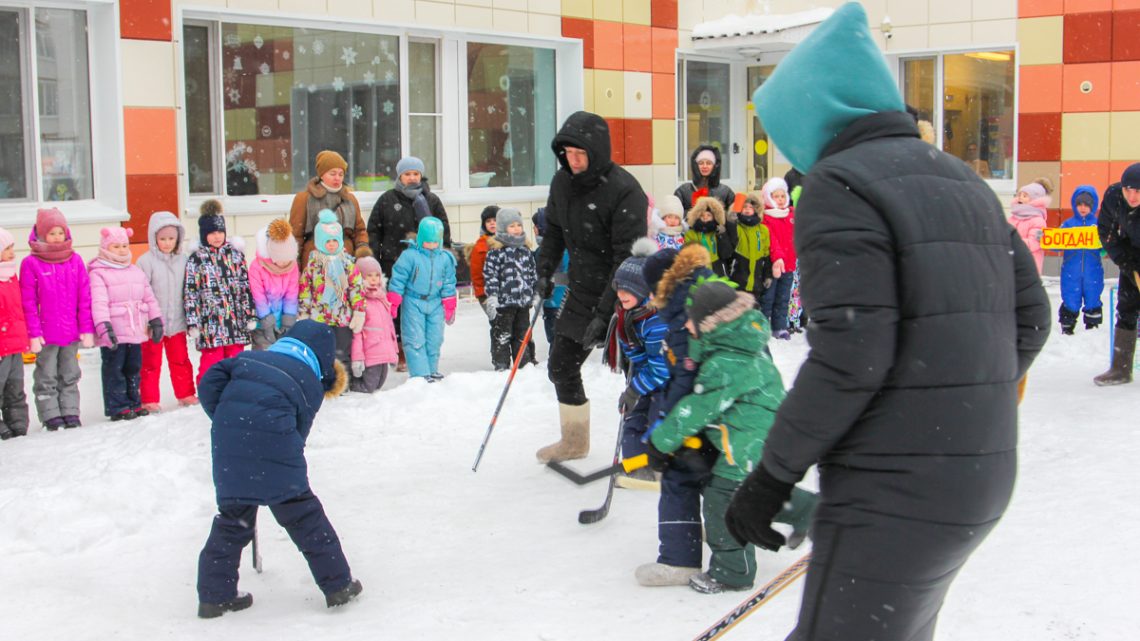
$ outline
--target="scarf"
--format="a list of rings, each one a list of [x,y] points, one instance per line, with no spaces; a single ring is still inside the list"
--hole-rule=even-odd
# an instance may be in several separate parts
[[[705,233],[716,233],[718,230],[718,225],[715,219],[710,221],[704,221],[698,220],[692,224],[692,229],[698,232]]]
[[[0,262],[0,281],[7,281],[12,279],[17,274],[18,268],[18,261],[14,260]]]
[[[314,373],[318,379],[322,379],[321,367],[316,355],[310,347],[301,341],[290,337],[282,337],[268,347],[267,351],[283,354],[301,361],[307,365]]]
[[[113,253],[105,248],[101,247],[98,251],[98,259],[104,263],[111,267],[120,268],[129,266],[131,261],[131,253],[129,249],[125,250],[118,254]]]
[[[315,258],[317,265],[318,272],[324,275],[325,281],[321,301],[325,305],[334,313],[347,303],[345,293],[348,287],[347,263],[344,252],[340,251],[335,255],[331,256],[321,252],[317,252]]]
[[[700,198],[709,196],[709,190],[706,186],[695,190],[691,199],[691,203],[695,205]],[[694,182],[694,187],[696,187],[696,182]],[[702,178],[702,182],[706,182]]]
[[[72,244],[72,240],[70,237],[61,242],[55,243],[49,243],[36,239],[34,230],[29,240],[32,255],[48,263],[63,263],[70,259],[73,253]]]
[[[737,216],[738,222],[745,226],[753,226],[761,224],[761,218],[758,214],[746,215],[740,212]]]
[[[419,182],[408,184],[397,181],[395,188],[398,191],[408,198],[414,201],[415,199],[423,194],[423,185]]]
[[[684,229],[683,225],[671,226],[665,225],[659,228],[659,232],[667,236],[679,236],[684,233]]]
[[[764,210],[764,216],[770,216],[774,218],[785,218],[789,216],[790,210],[785,208],[786,209],[782,209],[770,208]]]
[[[330,193],[339,193],[343,188],[343,183],[341,187],[333,188],[323,182],[319,183]]]
[[[520,235],[516,236],[505,232],[495,234],[495,239],[506,247],[520,247],[524,245],[526,241],[526,235]]]
[[[1040,208],[1032,203],[1014,203],[1011,207],[1011,216],[1020,219],[1045,218],[1045,212]]]
[[[282,275],[287,273],[293,269],[295,263],[292,262],[288,265],[283,267],[279,266],[270,259],[263,257],[258,257],[258,259],[262,264],[271,274],[278,275]]]

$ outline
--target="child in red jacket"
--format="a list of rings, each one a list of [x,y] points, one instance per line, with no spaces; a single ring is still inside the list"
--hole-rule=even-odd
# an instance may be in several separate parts
[[[6,440],[14,436],[26,436],[28,425],[28,409],[24,386],[22,353],[28,349],[29,344],[22,304],[20,285],[17,275],[18,264],[15,259],[14,238],[7,230],[0,228],[0,406],[2,413],[0,420],[0,440]]]
[[[794,228],[794,209],[791,204],[786,182],[779,177],[768,180],[763,187],[764,206],[763,223],[769,230],[773,281],[760,298],[761,311],[770,323],[773,338],[787,340],[791,338],[788,329],[788,313],[790,296],[793,283],[797,257],[793,242]]]

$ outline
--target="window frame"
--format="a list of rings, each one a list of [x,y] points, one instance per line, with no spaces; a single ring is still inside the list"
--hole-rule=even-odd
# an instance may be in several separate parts
[[[925,59],[933,59],[935,68],[935,109],[932,115],[935,134],[935,144],[938,149],[942,149],[944,132],[941,124],[944,117],[945,91],[944,56],[997,51],[1012,51],[1014,67],[1012,94],[1014,99],[1011,107],[1012,119],[1012,169],[1008,178],[981,178],[999,195],[1012,195],[1017,187],[1020,161],[1019,156],[1019,139],[1020,77],[1020,51],[1017,43],[999,43],[983,45],[938,49],[920,49],[886,53],[890,64],[890,69],[895,76],[897,85],[901,94],[905,95],[904,78],[904,66],[907,61]]]
[[[129,218],[126,208],[125,153],[121,142],[124,136],[118,18],[115,0],[56,0],[48,3],[29,0],[0,0],[0,8],[20,12],[25,22],[19,65],[24,98],[21,107],[27,125],[27,147],[24,153],[25,170],[29,180],[27,198],[0,200],[0,225],[12,227],[33,225],[38,207],[55,207],[64,213],[71,225],[123,221]],[[83,11],[86,18],[86,43],[88,59],[89,111],[91,134],[92,198],[67,201],[44,200],[39,93],[35,52],[34,12],[38,8]],[[97,83],[93,69],[100,69]]]
[[[215,174],[215,194],[189,194],[189,179],[186,169],[188,155],[185,147],[179,152],[179,191],[187,213],[193,213],[202,201],[211,198],[223,198],[228,213],[274,213],[288,208],[295,194],[228,196],[219,182],[219,169],[224,170],[224,155],[219,114],[221,77],[217,49],[217,25],[223,22],[295,28],[321,29],[394,36],[398,37],[400,57],[401,149],[406,156],[411,145],[408,42],[436,42],[438,102],[439,106],[438,165],[440,177],[433,177],[432,190],[453,205],[545,200],[549,187],[549,177],[544,184],[521,187],[470,188],[468,178],[466,43],[473,42],[553,49],[555,53],[556,113],[557,129],[568,115],[584,107],[583,53],[581,40],[524,33],[503,33],[378,22],[353,22],[333,16],[309,16],[268,14],[251,11],[197,7],[176,7],[173,29],[180,40],[184,24],[202,25],[211,23],[211,90],[220,92],[210,97],[213,107],[211,117],[215,125],[213,146]],[[175,84],[180,103],[185,99],[184,50],[180,45],[175,52]],[[382,192],[354,191],[363,209],[369,209]],[[184,108],[178,120],[180,143],[187,145],[186,114]]]

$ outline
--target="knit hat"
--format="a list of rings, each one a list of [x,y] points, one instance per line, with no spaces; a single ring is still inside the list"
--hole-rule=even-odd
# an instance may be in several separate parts
[[[514,223],[522,224],[522,218],[521,214],[517,209],[511,208],[500,208],[496,214],[497,234],[507,234],[507,227]]]
[[[649,256],[645,260],[642,270],[642,276],[649,287],[651,291],[656,291],[658,284],[663,276],[665,271],[672,265],[679,252],[675,249],[671,248],[664,248]]]
[[[9,261],[0,261],[0,281],[7,281],[16,276],[18,269],[18,261],[14,258]],[[14,245],[15,239],[13,235],[4,228],[0,228],[0,252]]]
[[[860,118],[879,112],[903,111],[905,107],[895,80],[869,29],[866,12],[858,2],[849,2],[841,6],[783,59],[772,74],[752,95],[756,113],[774,143],[794,167],[805,173],[815,164],[826,147],[846,128]]]
[[[712,330],[718,325],[739,318],[746,310],[754,308],[755,298],[749,294],[737,291],[733,283],[725,279],[715,277],[708,280],[701,279],[691,288],[685,304],[689,317],[700,336]],[[741,294],[747,299],[740,303]]]
[[[198,222],[200,243],[204,246],[208,245],[207,236],[211,233],[218,231],[225,233],[226,229],[225,217],[222,214],[222,207],[220,202],[214,199],[210,199],[201,203],[200,210],[200,217]]]
[[[133,229],[119,226],[117,227],[105,227],[100,230],[100,249],[108,249],[111,244],[129,244],[131,235],[133,237]]]
[[[715,153],[709,149],[704,149],[697,154],[695,161],[699,162],[703,160],[714,163],[715,165],[716,159]]]
[[[378,261],[372,256],[366,256],[356,260],[355,265],[362,276],[366,276],[373,273],[382,273],[381,267]]]
[[[677,196],[671,194],[662,198],[658,210],[659,217],[663,220],[665,216],[672,215],[677,216],[683,220],[685,214],[684,207],[680,200]]]
[[[47,234],[55,227],[62,227],[66,232],[68,228],[66,220],[63,214],[59,209],[53,207],[38,209],[35,224],[35,229],[36,238],[42,241],[46,239]]]
[[[15,239],[11,232],[1,227],[0,228],[0,252],[15,244]]]
[[[406,156],[397,163],[396,172],[396,177],[397,181],[406,171],[417,171],[423,174],[425,170],[425,166],[422,160],[417,157],[411,156]]]
[[[330,255],[334,255],[342,251],[344,246],[343,235],[343,229],[337,218],[336,214],[331,209],[322,209],[319,213],[318,222],[314,229],[314,238],[316,248],[321,252]],[[335,250],[330,252],[326,247],[326,243],[331,240],[337,241],[337,246]]]
[[[1078,205],[1083,204],[1087,206],[1091,209],[1094,205],[1094,199],[1091,193],[1085,192],[1080,192],[1073,198],[1074,205]]]
[[[1047,195],[1045,188],[1041,184],[1034,182],[1025,185],[1019,188],[1018,193],[1023,192],[1027,193],[1032,201],[1043,198]]]
[[[656,243],[651,239],[644,237],[637,240],[632,247],[631,256],[623,261],[614,274],[612,285],[615,290],[624,290],[635,296],[639,301],[647,298],[651,290],[643,274],[643,269],[646,261],[657,249]]]
[[[783,179],[778,177],[770,178],[763,186],[762,191],[763,199],[765,208],[770,209],[777,209],[776,205],[772,197],[773,192],[782,190],[789,195],[789,205],[790,203],[790,195],[788,191],[787,183]]]
[[[1121,177],[1121,186],[1133,189],[1140,189],[1140,163],[1134,163],[1125,169]]]
[[[416,239],[417,246],[422,247],[426,243],[442,243],[443,237],[443,225],[441,221],[434,217],[428,217],[421,220],[418,227]]]
[[[317,153],[315,162],[316,170],[316,176],[319,178],[329,171],[338,168],[347,172],[347,162],[338,152],[330,150],[324,150]]]
[[[298,246],[292,231],[291,225],[286,218],[277,218],[257,232],[257,254],[274,262],[284,264],[296,260],[298,255]]]
[[[496,205],[487,205],[482,211],[480,216],[481,226],[481,233],[485,235],[489,233],[486,227],[487,220],[495,219],[500,207]]]

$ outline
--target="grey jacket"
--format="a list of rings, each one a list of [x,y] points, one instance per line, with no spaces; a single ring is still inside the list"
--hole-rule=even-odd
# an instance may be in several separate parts
[[[167,212],[157,212],[149,219],[148,232],[149,251],[138,257],[137,265],[146,274],[161,308],[165,334],[168,336],[186,331],[187,327],[183,303],[183,291],[187,258],[183,252],[185,231],[180,221],[174,214]],[[163,227],[175,227],[179,233],[175,249],[171,254],[164,254],[157,248],[156,235]]]

